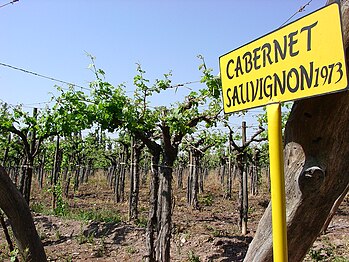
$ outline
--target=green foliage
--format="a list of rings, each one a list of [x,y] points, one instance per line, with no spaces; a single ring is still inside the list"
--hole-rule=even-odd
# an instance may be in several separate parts
[[[227,234],[224,230],[220,230],[212,226],[208,225],[205,226],[207,230],[211,233],[213,237],[219,237],[226,236]]]
[[[36,203],[32,203],[31,206],[31,208],[32,212],[39,213],[47,213],[45,212],[46,208],[42,203],[34,202]]]
[[[126,249],[126,252],[130,254],[134,254],[137,253],[137,249],[136,248],[132,246],[128,246]]]
[[[210,206],[212,206],[214,201],[214,197],[213,197],[212,193],[208,193],[202,196],[199,196],[199,201],[201,205]]]
[[[201,261],[199,256],[195,254],[191,249],[188,253],[188,261],[191,262],[199,262]]]
[[[55,185],[53,190],[54,190],[56,197],[56,206],[54,209],[54,214],[60,216],[66,216],[68,212],[67,207],[67,205],[64,200],[63,197],[61,182],[58,182],[56,186]]]
[[[146,228],[148,221],[149,220],[145,217],[139,217],[136,221],[136,225],[143,228]]]
[[[94,235],[93,233],[86,235],[84,233],[81,228],[81,231],[79,235],[77,237],[77,241],[79,245],[87,243],[94,244]]]
[[[347,262],[349,261],[349,259],[342,256],[338,256],[336,251],[337,247],[330,242],[331,241],[325,239],[324,242],[326,245],[318,249],[311,248],[308,253],[308,255],[312,260],[313,261],[321,261]]]
[[[219,99],[221,94],[221,89],[222,91],[220,77],[212,75],[212,69],[208,68],[207,67],[205,63],[204,57],[202,55],[198,55],[198,57],[202,62],[203,63],[199,66],[199,70],[201,70],[203,74],[201,81],[203,83],[205,83],[208,88],[208,89],[201,91],[203,96],[204,95],[209,95],[215,99]]]
[[[87,96],[84,92],[75,90],[73,86],[70,86],[68,90],[64,90],[58,86],[57,88],[60,92],[60,96],[52,99],[56,99],[56,103],[53,107],[52,112],[49,119],[45,120],[49,123],[55,123],[56,127],[56,131],[61,135],[68,136],[72,134],[91,127],[95,118],[95,107],[89,100]]]
[[[92,210],[81,210],[77,213],[75,214],[71,214],[72,217],[79,220],[88,221],[93,221],[111,223],[118,223],[122,221],[120,214],[115,211],[111,210],[103,209],[96,209]]]
[[[16,248],[10,252],[10,261],[13,262],[17,260],[18,260],[19,251],[18,248]]]
[[[101,238],[100,245],[99,244],[98,248],[95,253],[95,257],[103,257],[105,255],[106,251],[105,239],[104,236]]]
[[[42,110],[38,110],[36,116],[30,115],[28,112],[24,111],[21,105],[11,107],[6,104],[1,102],[0,113],[0,131],[6,133],[10,132],[20,137],[21,143],[28,142],[29,138],[26,138],[30,132],[36,132],[36,136],[38,140],[42,140],[57,133],[57,124],[52,119],[52,110],[46,108]]]

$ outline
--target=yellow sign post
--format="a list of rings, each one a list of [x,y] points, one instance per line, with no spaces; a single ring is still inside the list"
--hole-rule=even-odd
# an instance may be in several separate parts
[[[273,243],[273,253],[274,261],[286,262],[288,261],[287,240],[286,215],[285,187],[284,174],[283,149],[282,143],[281,120],[281,108],[279,103],[275,104],[271,104],[267,106],[268,129],[269,145],[270,169],[271,192],[272,210],[272,221]]]
[[[347,73],[342,36],[340,11],[338,3],[333,3],[269,34],[230,52],[220,57],[220,67],[224,108],[225,114],[251,108],[267,105],[268,127],[270,159],[273,242],[273,249],[274,261],[288,261],[287,244],[285,188],[283,165],[283,150],[281,132],[281,116],[280,103],[283,102],[345,90],[348,86]]]

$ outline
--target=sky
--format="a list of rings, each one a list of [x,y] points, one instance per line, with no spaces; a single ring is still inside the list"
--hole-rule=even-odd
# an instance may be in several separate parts
[[[201,0],[150,0],[146,1],[136,0],[30,0],[21,0],[0,8],[1,41],[0,50],[0,63],[12,66],[82,86],[87,88],[89,82],[94,80],[94,74],[87,68],[91,62],[86,54],[90,54],[96,57],[96,66],[106,71],[106,80],[115,85],[125,83],[127,94],[132,95],[134,77],[138,62],[146,72],[145,77],[153,81],[171,71],[173,85],[178,84],[199,81],[201,76],[198,68],[201,62],[196,56],[203,55],[208,67],[212,68],[215,75],[219,73],[219,56],[237,48],[277,29],[303,6],[309,3],[302,12],[297,13],[291,21],[297,19],[324,6],[326,1],[322,0],[280,0],[276,1],[268,0],[263,1]],[[55,85],[66,86],[62,84],[0,65],[0,99],[12,105],[21,104],[29,110],[33,107],[44,107],[56,91]],[[180,100],[191,91],[203,87],[196,82],[180,88],[176,92],[172,90],[154,97],[152,103],[156,105],[167,105]],[[11,0],[0,0],[0,6],[11,2]]]

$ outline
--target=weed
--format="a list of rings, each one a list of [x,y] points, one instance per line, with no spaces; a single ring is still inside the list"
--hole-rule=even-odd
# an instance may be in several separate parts
[[[126,252],[130,254],[135,254],[137,252],[136,248],[132,246],[128,246],[126,249]]]
[[[60,240],[61,238],[62,237],[60,232],[58,231],[60,230],[56,230],[55,232],[55,236],[56,240]]]
[[[341,256],[339,257],[334,257],[332,261],[335,262],[349,262],[349,259]]]
[[[29,261],[29,257],[30,253],[29,252],[29,248],[27,248],[21,252],[20,251],[21,258],[22,256],[23,261]]]
[[[256,212],[256,208],[249,206],[248,209],[248,214],[252,214]]]
[[[67,209],[67,205],[63,199],[62,187],[60,181],[54,188],[55,193],[56,197],[56,206],[54,210],[54,214],[59,216],[63,216],[63,217],[67,215],[68,211]]]
[[[65,262],[72,262],[73,260],[71,255],[69,256],[66,258],[65,257]]]
[[[10,261],[13,262],[17,260],[18,260],[19,251],[17,248],[13,250],[10,252]]]
[[[80,230],[80,234],[77,237],[77,241],[79,245],[87,243],[89,243],[93,244],[94,242],[94,235],[95,234],[91,233],[87,235],[84,234],[82,226],[81,226]]]
[[[122,221],[121,218],[120,214],[112,210],[102,209],[100,210],[80,210],[79,213],[72,215],[72,217],[79,220],[88,221],[92,220],[93,221],[111,223],[118,223]]]
[[[45,240],[47,236],[45,232],[43,232],[38,229],[37,229],[39,237],[40,237],[40,240]]]
[[[7,244],[3,243],[1,244],[0,245],[0,261],[6,261],[4,260],[8,258],[7,253],[5,250],[7,250],[8,247]]]
[[[320,261],[324,258],[323,257],[321,254],[321,250],[310,249],[309,254],[312,259],[316,261]]]
[[[106,249],[104,235],[101,240],[101,244],[100,245],[96,251],[95,253],[95,257],[103,257],[105,253]]]
[[[224,236],[227,234],[222,230],[218,230],[220,229],[214,228],[214,227],[210,225],[206,225],[207,230],[209,230],[212,234],[213,237],[217,237]]]
[[[79,245],[87,243],[93,244],[94,242],[94,238],[93,234],[88,234],[87,236],[82,233],[83,234],[79,234],[77,237],[77,240]]]
[[[140,227],[145,228],[147,227],[148,219],[144,217],[141,217],[136,220],[136,225]]]
[[[44,213],[45,209],[46,210],[45,206],[41,203],[34,203],[32,204],[31,205],[31,210],[36,213]]]
[[[209,193],[205,195],[200,197],[199,200],[200,204],[207,206],[212,206],[213,204],[213,197],[212,193]]]
[[[188,261],[191,262],[200,262],[200,257],[197,255],[191,250],[188,252]]]
[[[337,256],[335,253],[336,247],[328,241],[323,241],[328,244],[326,246],[316,250],[314,249],[310,249],[310,252],[309,250],[308,254],[312,260],[313,261],[325,261],[344,262],[349,262],[349,259],[345,258],[341,256]]]

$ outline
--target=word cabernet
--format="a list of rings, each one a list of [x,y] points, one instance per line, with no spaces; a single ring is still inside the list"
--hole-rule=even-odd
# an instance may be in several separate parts
[[[340,91],[348,88],[347,72],[344,52],[339,8],[338,4],[334,3],[318,10],[294,22],[223,55],[219,57],[224,112],[229,113],[270,104],[288,101]]]
[[[296,37],[297,37],[298,31],[295,31],[283,36],[283,44],[274,38],[273,43],[265,43],[261,46],[256,47],[252,52],[246,51],[242,56],[238,55],[235,60],[233,58],[228,61],[226,68],[226,74],[229,80],[239,76],[252,71],[253,70],[258,70],[262,67],[265,67],[274,63],[274,62],[278,64],[279,60],[284,60],[288,56],[293,57],[299,55],[299,49],[297,49],[297,45],[298,41]],[[305,48],[307,52],[311,50],[311,35],[312,29],[317,25],[317,21],[311,25],[302,27],[299,34],[306,33],[306,44]]]

